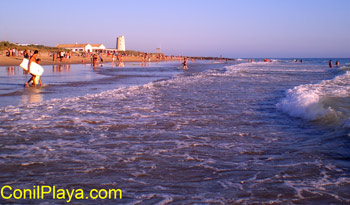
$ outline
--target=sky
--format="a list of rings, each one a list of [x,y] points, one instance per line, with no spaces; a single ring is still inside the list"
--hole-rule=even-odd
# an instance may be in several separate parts
[[[9,41],[15,43],[30,43],[54,46],[58,44],[85,43],[97,44],[102,43],[108,48],[116,48],[116,38],[121,35],[125,36],[126,49],[149,52],[155,52],[157,48],[168,55],[207,56],[219,56],[236,58],[271,57],[287,57],[296,58],[319,57],[350,57],[350,0],[146,0],[94,0],[60,0],[56,1],[44,0],[1,0],[0,25],[0,41]]]

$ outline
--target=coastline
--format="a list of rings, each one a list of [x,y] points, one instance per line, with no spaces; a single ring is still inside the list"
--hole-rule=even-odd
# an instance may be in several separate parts
[[[41,65],[46,65],[67,64],[82,64],[91,63],[90,57],[72,56],[70,60],[66,59],[65,59],[61,62],[51,60],[53,59],[48,54],[39,52],[39,56],[37,57],[41,59]],[[0,56],[0,66],[17,66],[22,62],[23,58],[19,56],[9,57],[1,55]],[[142,61],[142,57],[134,56],[127,56],[123,57],[123,62],[140,62]],[[112,57],[104,55],[103,58],[104,62],[111,62],[113,61]],[[156,57],[151,57],[151,62],[157,61]],[[179,60],[178,58],[174,58],[172,59],[167,59],[170,60]],[[113,62],[116,62],[116,58],[115,61]],[[165,60],[160,60],[163,61]]]

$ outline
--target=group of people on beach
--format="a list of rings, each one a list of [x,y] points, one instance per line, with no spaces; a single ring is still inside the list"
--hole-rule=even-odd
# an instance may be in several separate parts
[[[6,51],[6,53],[4,55],[8,57],[19,57],[21,56],[29,58],[28,55],[33,55],[32,54],[33,51],[29,51],[25,49],[24,51],[20,51],[16,48],[8,48]],[[26,53],[27,55],[25,55]]]
[[[100,61],[102,65],[103,61],[103,58],[102,57],[97,55],[98,54],[94,54],[92,55],[91,56],[91,60],[93,67],[96,67],[98,63],[98,57],[100,57]]]
[[[35,87],[38,85],[42,86],[41,76],[33,74],[31,71],[32,63],[40,64],[42,60],[38,58],[39,52],[38,50],[32,51],[24,50],[18,54],[29,60],[27,68],[27,73],[31,74],[30,79],[25,83],[25,87]],[[69,63],[71,56],[75,53],[67,52],[60,50],[56,52],[49,51],[48,55],[52,57],[53,63],[63,62],[66,58]],[[86,53],[81,56],[86,57],[90,57],[92,66],[95,68],[99,63],[103,64],[104,60],[101,53]],[[156,62],[169,58],[162,54],[157,54],[157,55],[146,53],[142,53],[144,54],[140,54],[142,58],[142,64],[140,65],[145,65],[146,63],[151,61],[151,57],[156,57]],[[115,52],[111,53],[107,53],[107,56],[112,56],[112,63],[117,62],[119,67],[124,67],[124,63],[123,58],[126,54],[124,53]],[[184,56],[182,67],[184,69],[188,69],[188,58]],[[171,59],[175,58],[175,56],[171,56]],[[85,60],[82,60],[82,63],[85,63]],[[180,56],[176,57],[181,59]]]
[[[104,61],[103,57],[101,53],[99,54],[95,53],[90,55],[91,65],[95,68],[100,62],[101,66]],[[108,56],[112,55],[112,63],[116,62],[114,61],[118,62],[118,66],[121,67],[125,66],[124,65],[124,62],[123,57],[124,59],[124,54],[116,53],[112,53],[114,54],[107,54],[107,56]]]
[[[53,62],[62,62],[66,59],[69,63],[71,60],[72,53],[71,52],[59,51],[58,51],[56,52],[49,53],[50,57],[51,55],[52,57]]]
[[[10,57],[13,56],[19,56],[20,54],[17,48],[11,48],[13,49],[9,48],[8,48],[6,52],[6,56]]]

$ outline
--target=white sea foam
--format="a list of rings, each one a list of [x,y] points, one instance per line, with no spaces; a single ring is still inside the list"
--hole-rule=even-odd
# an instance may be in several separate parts
[[[277,105],[277,108],[290,115],[290,116],[302,118],[308,120],[320,120],[325,119],[328,121],[337,121],[344,126],[349,126],[350,116],[350,107],[348,104],[350,96],[350,73],[348,70],[346,73],[331,80],[324,80],[316,84],[308,84],[297,86],[292,89],[287,90],[286,95]]]
[[[313,91],[308,89],[309,86],[299,86],[293,89],[289,89],[287,92],[287,96],[277,105],[280,109],[294,117],[299,117],[304,118],[308,120],[311,120],[319,118],[323,116],[331,110],[324,108],[320,103],[320,99],[319,94]]]

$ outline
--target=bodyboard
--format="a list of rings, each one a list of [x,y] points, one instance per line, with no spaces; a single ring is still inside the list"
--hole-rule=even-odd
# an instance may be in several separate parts
[[[30,68],[30,74],[35,75],[41,76],[42,75],[44,71],[43,67],[38,64],[34,62],[32,62]],[[29,60],[25,58],[24,58],[20,65],[18,65],[26,71],[28,71],[28,66]]]

